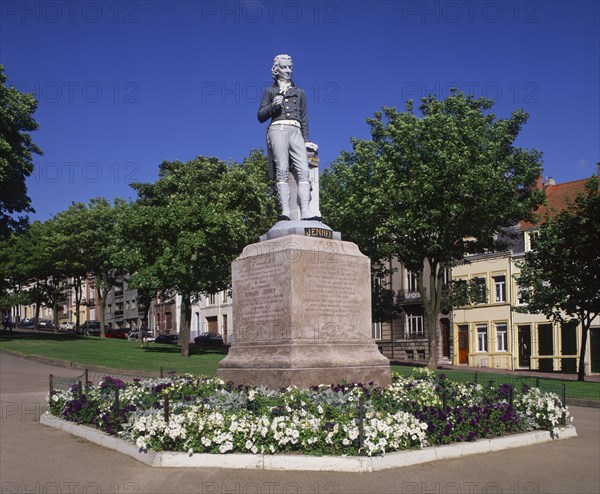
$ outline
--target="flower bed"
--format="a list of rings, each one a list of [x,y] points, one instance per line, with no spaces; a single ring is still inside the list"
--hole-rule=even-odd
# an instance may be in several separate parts
[[[559,427],[570,415],[556,395],[533,388],[514,389],[509,385],[483,387],[477,384],[457,384],[421,368],[407,378],[394,375],[392,384],[384,389],[356,384],[298,389],[273,390],[236,386],[218,379],[186,375],[157,379],[137,380],[129,384],[106,376],[99,386],[80,390],[75,386],[66,391],[56,391],[48,397],[49,413],[80,424],[91,425],[135,443],[141,449],[195,453],[224,453],[233,452],[274,454],[295,452],[316,455],[378,455],[390,452],[499,436],[521,431],[546,430],[557,436]]]

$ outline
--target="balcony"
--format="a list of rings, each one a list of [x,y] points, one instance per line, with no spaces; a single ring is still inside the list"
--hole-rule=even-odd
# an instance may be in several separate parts
[[[421,303],[421,296],[418,291],[402,290],[398,290],[397,295],[397,303]]]

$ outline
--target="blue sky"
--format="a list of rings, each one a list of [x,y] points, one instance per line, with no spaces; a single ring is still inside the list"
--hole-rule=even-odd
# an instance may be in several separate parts
[[[600,159],[600,1],[291,1],[283,0],[215,1],[4,1],[0,2],[0,60],[11,85],[35,93],[40,102],[35,116],[41,128],[32,135],[45,154],[35,158],[36,170],[27,183],[36,213],[32,218],[45,220],[77,201],[85,202],[96,196],[135,198],[129,183],[155,181],[161,160],[187,160],[200,155],[240,161],[254,148],[265,148],[265,126],[257,121],[256,113],[263,88],[271,83],[270,69],[275,53],[289,53],[294,59],[294,81],[307,92],[310,139],[320,145],[321,170],[334,160],[343,149],[350,149],[350,137],[369,138],[366,119],[383,106],[403,107],[407,98],[418,99],[431,92],[444,98],[453,86],[475,95],[495,99],[494,113],[502,119],[519,107],[531,114],[517,144],[544,152],[544,176],[551,176],[559,183],[592,176]]]

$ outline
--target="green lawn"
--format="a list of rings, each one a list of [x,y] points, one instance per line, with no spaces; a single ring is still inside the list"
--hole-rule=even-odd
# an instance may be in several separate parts
[[[93,366],[103,366],[108,368],[150,372],[158,375],[162,366],[165,373],[170,371],[215,376],[219,361],[226,355],[223,349],[202,349],[194,345],[190,345],[190,358],[181,358],[179,346],[149,343],[149,348],[141,348],[137,342],[93,337],[58,335],[50,333],[21,333],[13,335],[0,332],[0,348],[28,355],[34,355]],[[440,370],[437,374],[444,374],[450,379],[463,382],[477,382],[484,385],[491,380],[497,383],[509,383],[519,386],[526,384],[530,386],[536,386],[535,377],[488,373],[482,371],[477,373],[452,370]],[[600,400],[600,383],[568,381],[557,379],[539,379],[539,385],[544,390],[561,394],[563,382],[566,385],[566,397]],[[393,365],[391,369],[405,376],[412,371],[411,367]]]
[[[0,348],[28,355],[34,355],[92,366],[94,365],[112,368],[159,373],[162,366],[165,373],[171,371],[215,376],[218,363],[225,355],[224,351],[219,349],[202,349],[193,344],[190,345],[190,358],[180,357],[180,347],[174,345],[149,343],[148,348],[141,348],[137,342],[117,339],[102,339],[98,337],[56,335],[44,333],[23,333],[13,337],[2,332],[0,336]]]

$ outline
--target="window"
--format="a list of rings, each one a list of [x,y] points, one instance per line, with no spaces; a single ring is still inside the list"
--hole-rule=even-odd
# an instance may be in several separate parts
[[[486,277],[474,277],[472,281],[473,285],[473,300],[475,304],[483,304],[487,303],[487,294]]]
[[[487,324],[476,324],[477,336],[477,352],[488,352],[487,337]]]
[[[417,275],[409,271],[408,273],[407,271],[407,288],[408,292],[416,292],[418,291],[417,284]]]
[[[442,285],[445,287],[449,286],[451,280],[451,276],[450,269],[448,268],[444,268],[442,271]]]
[[[517,297],[518,305],[522,305],[528,302],[527,301],[527,300],[529,292],[529,288],[523,286],[517,285]]]
[[[223,291],[222,292],[222,303],[226,304],[228,301],[228,292],[229,291],[225,290]]]
[[[506,275],[495,275],[491,278],[493,278],[494,284],[494,302],[498,303],[502,302],[506,302]]]
[[[507,328],[507,323],[496,323],[496,350],[499,352],[504,352],[508,351]]]
[[[419,338],[424,337],[424,332],[423,315],[408,315],[407,320],[407,334],[408,338]]]
[[[373,322],[372,325],[372,335],[373,339],[378,340],[382,339],[381,338],[381,322]]]
[[[209,294],[208,300],[208,304],[211,305],[216,305],[216,294],[212,293],[214,294]]]

